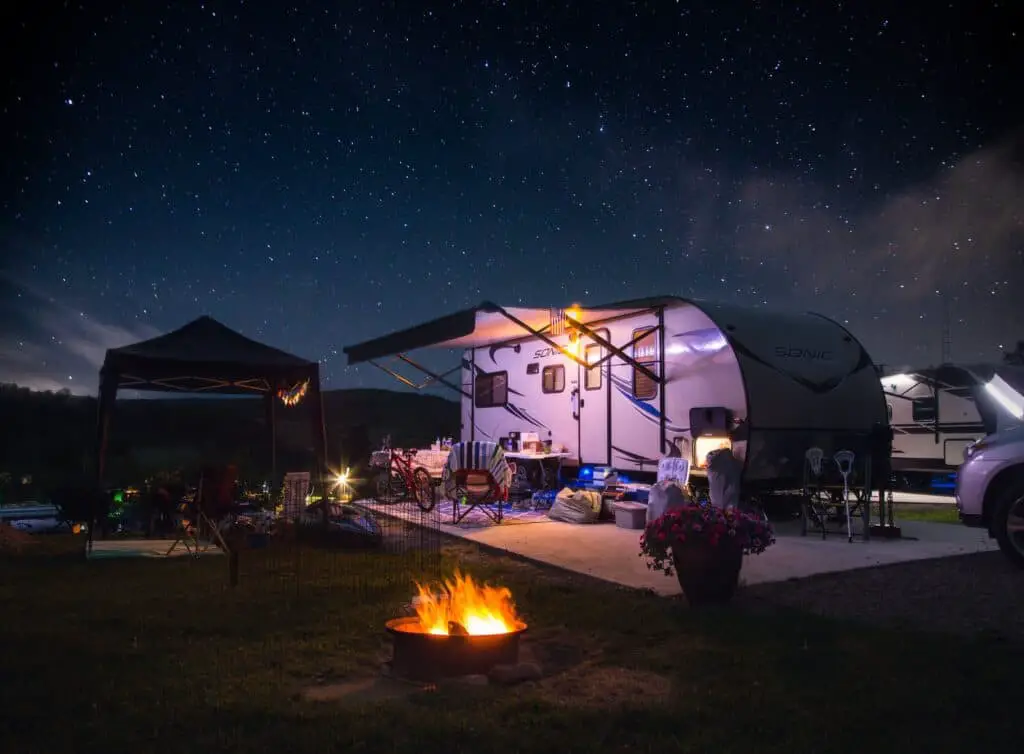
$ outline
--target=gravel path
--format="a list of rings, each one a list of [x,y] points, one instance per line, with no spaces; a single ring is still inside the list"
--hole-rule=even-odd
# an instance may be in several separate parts
[[[988,552],[842,572],[786,582],[756,585],[743,589],[736,601],[754,608],[776,606],[791,607],[826,616],[863,621],[878,625],[904,627],[1024,642],[1024,571],[1010,564],[1000,552]]]

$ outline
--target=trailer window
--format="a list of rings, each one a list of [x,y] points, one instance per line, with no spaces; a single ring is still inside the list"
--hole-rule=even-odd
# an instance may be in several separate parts
[[[507,389],[508,378],[507,371],[478,374],[475,379],[474,398],[475,407],[482,408],[505,406],[507,402],[508,387]]]
[[[642,365],[657,375],[657,328],[641,328],[633,331],[632,338],[635,342],[633,346],[633,357],[637,364]],[[657,396],[658,387],[657,382],[634,365],[632,384],[634,398],[641,400],[651,400]]]
[[[584,375],[584,390],[599,390],[602,386],[602,376],[603,364],[597,364],[586,368]],[[600,345],[596,344],[588,344],[585,348],[584,356],[587,364],[594,364],[600,360],[602,355],[602,349]]]
[[[543,367],[542,376],[542,391],[545,393],[560,393],[564,391],[565,387],[565,370],[563,365],[551,365]]]
[[[915,422],[934,422],[936,418],[936,401],[934,396],[925,397],[912,400],[912,420]]]

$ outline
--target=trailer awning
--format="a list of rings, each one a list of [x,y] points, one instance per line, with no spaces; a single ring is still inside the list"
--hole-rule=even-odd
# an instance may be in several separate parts
[[[481,347],[516,339],[536,336],[540,333],[557,336],[557,323],[565,312],[571,312],[573,320],[585,326],[628,314],[655,309],[678,300],[670,297],[629,300],[593,308],[569,307],[562,309],[515,307],[505,307],[489,302],[453,313],[404,330],[393,332],[375,339],[343,348],[349,366],[428,347],[459,349]]]
[[[649,364],[639,362],[626,352],[643,334],[621,347],[614,345],[592,329],[593,325],[637,313],[656,310],[682,299],[668,297],[626,301],[587,309],[573,306],[564,309],[552,308],[505,307],[489,302],[368,341],[343,348],[350,365],[368,363],[380,369],[409,387],[418,390],[436,384],[445,386],[467,397],[471,397],[465,388],[452,381],[449,376],[463,367],[461,363],[445,372],[437,373],[412,360],[406,353],[423,348],[469,349],[536,337],[564,353],[566,357],[583,366],[590,368],[616,355],[656,383],[663,384],[664,378],[651,369]],[[606,354],[599,362],[589,363],[554,340],[570,327],[605,348]],[[386,357],[392,357],[426,376],[426,381],[417,383],[381,363]]]

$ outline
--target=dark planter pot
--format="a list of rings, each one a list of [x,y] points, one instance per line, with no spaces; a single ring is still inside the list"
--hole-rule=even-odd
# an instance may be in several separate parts
[[[737,588],[743,559],[743,552],[741,547],[725,545],[713,546],[706,543],[700,543],[673,549],[674,567],[678,581],[690,605],[695,606],[721,604],[728,603],[733,597]]]

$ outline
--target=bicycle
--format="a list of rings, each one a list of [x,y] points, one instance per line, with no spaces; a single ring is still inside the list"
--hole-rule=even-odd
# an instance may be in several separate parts
[[[377,500],[390,503],[403,502],[415,502],[423,512],[430,512],[436,505],[436,491],[429,473],[423,466],[413,467],[413,460],[417,452],[415,449],[401,450],[385,448],[389,454],[389,466],[377,483]]]

